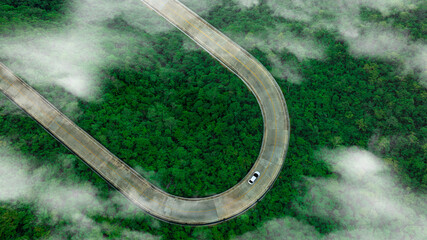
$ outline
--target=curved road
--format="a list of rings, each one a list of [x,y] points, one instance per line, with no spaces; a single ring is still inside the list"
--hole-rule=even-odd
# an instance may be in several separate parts
[[[135,204],[151,215],[162,220],[173,223],[188,225],[210,225],[225,221],[241,214],[256,204],[272,186],[280,171],[284,161],[289,141],[290,129],[288,112],[282,92],[271,74],[251,55],[178,1],[172,0],[141,0],[145,4],[174,25],[240,78],[254,94],[260,106],[264,122],[264,132],[262,146],[257,160],[245,178],[232,188],[222,193],[204,198],[186,198],[170,195],[150,183],[65,116],[37,92],[10,71],[4,65],[0,64],[0,90],[57,139],[78,156],[95,171]],[[255,184],[250,185],[246,182],[256,170],[261,173]]]

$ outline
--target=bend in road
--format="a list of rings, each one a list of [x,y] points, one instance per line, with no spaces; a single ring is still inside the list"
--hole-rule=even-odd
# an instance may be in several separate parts
[[[0,64],[0,90],[59,141],[77,155],[89,166],[125,196],[145,211],[155,217],[168,222],[187,225],[209,225],[228,220],[241,214],[256,204],[272,186],[282,168],[288,147],[290,131],[289,118],[285,101],[282,92],[271,74],[252,56],[242,48],[182,4],[175,0],[141,0],[148,6],[175,26],[241,79],[255,96],[260,106],[264,122],[264,132],[262,146],[257,160],[245,178],[228,190],[219,194],[203,198],[185,198],[169,194],[151,184],[125,163],[115,156],[97,141],[58,110],[36,91],[15,75],[2,64]],[[256,170],[261,173],[256,182],[252,186],[246,182]]]

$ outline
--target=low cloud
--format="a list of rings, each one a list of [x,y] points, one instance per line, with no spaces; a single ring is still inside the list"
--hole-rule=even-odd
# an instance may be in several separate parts
[[[381,159],[368,151],[354,147],[334,150],[324,150],[320,155],[324,160],[331,164],[333,170],[340,178],[333,180],[322,179],[318,180],[312,180],[309,195],[313,200],[311,206],[316,207],[312,214],[325,218],[331,218],[340,223],[345,229],[330,233],[329,238],[338,238],[348,236],[352,238],[375,239],[403,239],[407,237],[414,239],[421,239],[427,235],[427,219],[425,214],[418,214],[427,211],[426,196],[413,193],[400,186],[396,179],[392,177],[390,170]],[[326,201],[337,202],[336,208],[328,207],[320,209],[322,197]]]
[[[199,0],[180,0],[182,3],[193,11],[198,15],[203,17],[203,16],[207,14],[215,7],[222,5],[221,1],[200,0]]]
[[[57,85],[81,99],[88,101],[95,101],[100,96],[100,79],[97,79],[101,68],[105,66],[116,66],[124,61],[118,61],[122,56],[112,56],[112,51],[118,52],[124,56],[133,57],[134,49],[145,41],[144,49],[152,47],[144,39],[138,38],[141,42],[137,43],[126,41],[131,33],[123,31],[119,34],[117,29],[110,29],[107,23],[116,19],[120,19],[130,26],[150,34],[154,34],[174,29],[174,27],[138,0],[115,1],[111,0],[72,0],[69,5],[67,25],[62,26],[60,30],[56,27],[43,29],[34,27],[34,30],[24,31],[17,26],[17,30],[14,35],[2,37],[0,41],[0,53],[6,65],[32,85],[47,86],[51,84]]]
[[[289,20],[303,22],[313,29],[319,29],[323,28],[339,33],[342,38],[349,44],[351,53],[357,56],[367,56],[379,58],[394,62],[402,68],[400,72],[407,73],[419,73],[420,77],[419,82],[427,88],[427,66],[425,63],[427,60],[427,48],[424,42],[415,42],[410,40],[407,33],[386,23],[381,23],[381,25],[371,22],[361,20],[361,9],[365,7],[377,10],[385,17],[395,12],[415,9],[419,1],[413,0],[386,0],[378,1],[356,0],[336,0],[319,1],[285,0],[267,0],[266,3],[273,11],[276,16],[280,16]]]
[[[268,28],[261,32],[255,33],[250,33],[243,35],[238,33],[228,32],[226,33],[230,37],[244,48],[249,50],[257,48],[266,54],[272,68],[271,72],[276,77],[281,78],[293,83],[297,84],[301,83],[303,79],[299,72],[297,62],[307,59],[323,59],[325,56],[324,52],[325,48],[316,41],[314,37],[306,36],[302,37],[295,33],[288,27],[279,26],[272,28]],[[282,58],[281,55],[285,52],[292,54],[296,58]]]
[[[387,15],[396,9],[400,9],[400,10],[413,8],[416,1],[410,0],[382,0],[378,1],[360,0],[328,0],[324,1],[306,0],[266,0],[267,5],[271,7],[276,15],[291,20],[303,21],[308,22],[318,20],[319,17],[324,18],[328,18],[332,21],[337,20],[333,17],[342,16],[352,16],[357,18],[361,7],[368,7],[380,11],[383,15]],[[332,15],[324,15],[322,14],[334,14]]]
[[[231,32],[225,29],[226,34],[239,44],[249,50],[257,47],[266,54],[271,64],[273,75],[296,84],[300,83],[304,80],[297,69],[295,60],[280,57],[283,50],[291,53],[300,61],[307,59],[323,59],[326,47],[316,40],[312,31],[308,30],[325,29],[338,33],[340,37],[349,44],[351,54],[360,57],[368,56],[393,62],[401,68],[399,72],[404,74],[409,73],[419,74],[421,84],[427,87],[427,48],[424,42],[415,42],[410,40],[407,33],[401,29],[397,29],[389,24],[361,21],[361,8],[370,8],[379,11],[383,16],[387,16],[398,11],[403,11],[415,9],[419,1],[415,0],[384,0],[380,1],[352,0],[303,1],[299,0],[267,0],[263,2],[272,9],[274,15],[305,24],[305,29],[302,34],[294,34],[291,29],[282,26],[266,28],[263,32],[249,33],[243,36],[239,33]],[[235,0],[234,2],[244,10],[259,5],[261,1],[255,0]],[[184,46],[191,50],[195,50],[194,45],[185,42]]]
[[[96,94],[96,89],[95,72],[90,70],[100,64],[101,60],[100,55],[104,55],[100,45],[99,39],[96,38],[96,34],[91,33],[89,30],[76,29],[53,33],[47,33],[40,37],[31,36],[30,32],[25,40],[10,39],[4,38],[1,41],[3,46],[0,51],[4,57],[8,59],[8,66],[32,84],[36,83],[45,85],[49,83],[53,83],[62,87],[74,95],[83,98],[87,98],[92,95]]]
[[[427,196],[411,192],[400,186],[384,162],[379,158],[370,152],[356,147],[320,151],[318,156],[327,162],[337,177],[326,179],[307,178],[306,185],[309,192],[298,201],[294,202],[294,207],[300,215],[314,217],[341,226],[336,230],[322,236],[314,227],[305,222],[288,217],[272,220],[264,224],[257,230],[238,237],[237,239],[249,238],[254,236],[263,237],[270,236],[274,239],[394,239],[423,239],[427,234],[427,217],[425,213],[427,209]]]
[[[163,18],[149,8],[140,0],[123,0],[119,1],[111,0],[74,0],[74,5],[70,14],[73,16],[73,21],[81,25],[101,24],[105,21],[119,17],[124,20],[128,24],[151,34],[168,31],[176,28],[170,24]]]
[[[255,231],[249,232],[235,238],[236,240],[253,239],[272,239],[283,240],[287,239],[291,240],[296,239],[302,239],[306,240],[315,239],[321,239],[321,234],[317,232],[314,227],[291,217],[284,217],[286,218],[276,219],[272,220],[265,223]]]
[[[260,1],[258,0],[233,0],[237,3],[246,8],[248,8],[259,5]]]
[[[296,84],[301,84],[303,80],[303,78],[300,73],[300,71],[298,67],[295,62],[291,61],[284,61],[280,59],[277,55],[270,55],[269,59],[272,65],[272,69],[271,71],[272,75],[280,78],[285,79],[289,82]]]
[[[402,66],[402,71],[406,73],[413,73],[417,72],[421,75],[420,83],[427,88],[427,45],[421,42],[416,42],[410,41],[405,33],[388,27],[379,26],[378,24],[354,24],[349,21],[343,20],[342,24],[338,27],[338,31],[350,46],[350,53],[356,56],[363,56],[378,57],[382,59],[388,60]]]
[[[15,199],[24,195],[32,189],[34,180],[32,176],[28,175],[28,166],[20,162],[16,162],[12,160],[10,155],[1,151],[0,178],[0,201],[7,201]],[[12,169],[16,169],[13,172]]]
[[[249,47],[247,48],[252,48],[256,47],[263,51],[265,51],[267,55],[273,52],[281,52],[285,50],[291,53],[300,60],[308,59],[322,59],[324,56],[324,47],[319,44],[315,39],[308,36],[302,37],[293,32],[290,28],[286,27],[279,26],[274,28],[268,28],[264,31],[260,33],[254,34],[250,33],[244,36],[239,42],[241,41],[243,45]]]
[[[63,239],[72,236],[87,239],[102,239],[105,232],[117,231],[124,239],[159,239],[159,237],[143,232],[130,230],[118,224],[113,226],[108,222],[96,222],[92,217],[100,215],[109,219],[118,218],[135,220],[148,218],[152,219],[154,225],[152,227],[156,228],[156,221],[135,206],[117,192],[112,193],[108,200],[98,197],[98,190],[89,183],[78,181],[71,168],[73,161],[80,161],[73,157],[64,156],[58,158],[62,165],[46,165],[39,167],[33,167],[30,161],[23,155],[11,150],[8,145],[1,141],[0,152],[0,201],[11,202],[20,201],[34,203],[37,208],[35,212],[39,218],[47,220],[48,224],[55,227],[49,236],[52,239]],[[64,220],[67,224],[63,224]]]

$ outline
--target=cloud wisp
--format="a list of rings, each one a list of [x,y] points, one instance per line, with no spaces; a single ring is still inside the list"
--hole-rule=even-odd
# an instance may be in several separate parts
[[[233,0],[238,4],[239,4],[245,8],[248,8],[259,5],[260,1],[258,0]]]
[[[243,239],[256,234],[260,237],[266,230],[278,239],[294,239],[298,237],[305,239],[402,239],[423,239],[427,234],[427,217],[425,213],[427,209],[427,196],[411,192],[398,185],[387,166],[382,160],[370,152],[356,147],[320,151],[319,156],[329,164],[338,177],[331,179],[320,179],[308,178],[306,184],[308,190],[307,194],[299,201],[294,203],[295,209],[302,215],[320,218],[326,221],[336,223],[340,228],[325,235],[321,235],[313,226],[289,217],[273,220],[266,223],[256,231],[248,233],[237,239]]]
[[[299,72],[297,65],[297,61],[302,61],[306,59],[323,59],[325,56],[324,52],[325,48],[312,36],[299,36],[288,27],[284,26],[275,26],[277,27],[267,28],[261,32],[255,34],[251,33],[245,34],[230,32],[225,33],[244,48],[250,50],[256,48],[265,53],[271,65],[271,73],[275,76],[286,80],[292,83],[298,84],[303,81],[302,77]],[[281,54],[285,52],[292,54],[295,58],[282,59]]]
[[[51,84],[58,85],[78,98],[88,101],[96,100],[100,95],[100,81],[97,77],[101,68],[106,65],[115,66],[119,62],[113,62],[120,56],[109,57],[118,45],[126,45],[125,48],[132,49],[141,43],[127,42],[129,32],[124,31],[120,33],[109,28],[107,22],[119,17],[130,26],[150,34],[154,34],[175,28],[138,0],[115,1],[111,0],[74,0],[70,4],[67,14],[67,24],[60,29],[56,27],[49,29],[34,28],[28,31],[17,31],[13,36],[5,36],[0,39],[0,53],[9,67],[31,84],[43,86]],[[130,50],[126,53],[135,52]]]
[[[44,84],[53,83],[62,87],[74,95],[83,98],[87,98],[92,95],[96,90],[94,72],[90,70],[99,64],[101,60],[99,57],[102,51],[99,40],[94,37],[89,30],[76,29],[53,33],[48,33],[36,38],[30,37],[24,40],[6,39],[1,40],[3,46],[0,51],[10,62],[9,66],[31,83],[35,83]]]
[[[415,8],[419,1],[413,0],[395,0],[391,1],[385,0],[381,1],[349,0],[306,1],[296,0],[267,0],[266,3],[273,11],[275,15],[294,21],[306,23],[310,28],[317,29],[323,28],[337,32],[350,46],[350,51],[353,55],[375,57],[394,62],[402,67],[402,73],[411,73],[415,72],[420,74],[420,83],[427,88],[427,48],[425,42],[417,41],[412,41],[408,38],[408,34],[402,29],[395,28],[384,22],[380,24],[361,20],[361,8],[369,8],[379,11],[383,16],[387,16],[397,11],[407,11]]]
[[[108,200],[98,197],[98,191],[89,183],[76,181],[72,168],[73,161],[79,161],[74,157],[60,156],[61,165],[46,165],[34,168],[25,156],[11,150],[5,143],[0,148],[0,202],[13,202],[17,200],[32,203],[37,207],[36,214],[40,219],[48,219],[48,224],[52,226],[54,230],[50,234],[50,239],[62,239],[75,236],[83,239],[103,239],[104,233],[114,231],[123,238],[130,239],[158,239],[160,238],[145,232],[131,230],[118,224],[114,225],[108,222],[96,222],[92,217],[101,216],[111,219],[118,217],[124,219],[141,219],[150,218],[154,223],[153,227],[156,228],[156,221],[136,207],[120,194],[115,192],[111,194]],[[64,220],[67,224],[63,224]]]
[[[272,27],[253,36],[250,32],[247,36],[236,37],[237,33],[229,33],[235,41],[250,49],[256,47],[266,53],[271,63],[274,76],[285,79],[294,83],[299,83],[303,80],[291,60],[278,58],[278,53],[285,49],[295,55],[299,61],[306,58],[323,59],[323,51],[327,47],[316,41],[310,33],[318,29],[326,29],[335,33],[349,45],[351,54],[358,57],[372,57],[393,62],[399,67],[402,74],[413,73],[420,75],[419,82],[427,88],[427,45],[421,41],[413,41],[409,39],[407,31],[394,27],[389,23],[384,22],[378,23],[362,20],[361,14],[363,8],[373,9],[385,16],[398,12],[408,11],[416,8],[420,1],[416,0],[386,0],[378,1],[356,0],[329,0],[323,1],[303,0],[267,0],[262,3],[268,5],[275,16],[283,17],[288,20],[302,23],[305,28],[303,36],[293,34],[287,29],[276,29]],[[235,0],[234,2],[244,10],[259,5],[261,1],[255,0]],[[248,37],[253,39],[248,45],[245,41]],[[280,42],[280,44],[271,44],[271,42]]]
[[[329,19],[329,21],[335,21],[341,17],[345,16],[354,18],[358,20],[361,7],[367,7],[378,10],[385,16],[390,14],[396,9],[404,10],[413,8],[416,1],[412,0],[383,0],[379,1],[359,0],[328,0],[324,1],[304,0],[266,0],[266,2],[273,10],[275,15],[283,17],[287,19],[292,20],[308,22],[312,22],[320,20],[319,17],[323,20]]]
[[[199,0],[180,0],[183,4],[189,8],[200,16],[202,16],[202,17],[210,11],[215,7],[222,5],[221,1],[200,0]]]

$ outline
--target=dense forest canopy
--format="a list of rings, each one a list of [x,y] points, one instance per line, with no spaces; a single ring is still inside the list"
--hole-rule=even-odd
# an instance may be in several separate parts
[[[295,208],[296,203],[306,202],[306,194],[309,190],[304,180],[310,178],[340,179],[316,153],[322,149],[356,146],[366,149],[381,157],[406,190],[425,194],[427,189],[426,158],[427,117],[426,88],[420,83],[423,73],[419,71],[406,72],[401,70],[402,61],[399,57],[386,59],[352,54],[351,45],[332,29],[320,28],[313,29],[305,22],[277,17],[267,0],[248,8],[242,8],[234,2],[225,1],[220,5],[209,9],[203,17],[214,26],[232,36],[244,35],[242,45],[274,74],[285,96],[291,119],[291,141],[285,164],[279,178],[264,199],[244,215],[219,225],[201,228],[185,227],[167,224],[146,216],[142,217],[134,210],[127,216],[116,214],[113,218],[108,212],[112,210],[105,204],[105,211],[95,212],[88,210],[87,217],[104,226],[99,230],[102,237],[114,239],[125,236],[132,238],[126,231],[141,231],[167,239],[230,239],[262,227],[267,222],[277,224],[259,236],[273,239],[280,234],[280,229],[290,217],[307,224],[322,236],[344,229],[337,220],[305,214]],[[78,98],[62,87],[48,82],[32,84],[38,91],[112,152],[155,184],[169,193],[187,197],[202,197],[225,191],[243,178],[257,158],[262,138],[262,116],[255,98],[241,81],[205,52],[193,44],[178,30],[151,32],[134,26],[125,15],[118,15],[100,22],[93,35],[106,37],[99,44],[103,48],[101,58],[106,60],[102,66],[95,69],[96,86],[100,92],[96,99]],[[33,121],[3,97],[0,101],[0,143],[9,146],[0,154],[4,158],[9,157],[7,151],[19,152],[22,158],[28,158],[32,169],[48,166],[52,169],[52,178],[64,178],[79,184],[88,182],[96,189],[98,198],[108,202],[116,191]],[[43,36],[50,32],[78,25],[67,15],[72,1],[58,0],[18,1],[0,0],[0,35],[18,42],[29,32],[34,36]],[[37,202],[23,201],[0,201],[0,239],[35,239],[55,236],[55,229],[65,229],[62,237],[88,239],[92,233],[66,229],[73,221],[56,214],[38,210]],[[360,10],[361,20],[367,23],[377,23],[402,29],[411,41],[424,44],[426,39],[425,2],[409,10],[396,9],[386,16],[374,8],[365,7]],[[303,37],[308,35],[325,48],[323,58],[302,58],[288,49],[271,50],[250,42],[251,37],[282,26],[296,36]],[[284,64],[290,63],[295,70],[294,75],[281,76],[273,59]],[[325,202],[324,211],[338,211],[333,202]],[[0,61],[14,66],[14,60],[0,54]],[[0,52],[8,48],[1,41]],[[302,76],[299,85],[293,76]]]

